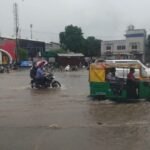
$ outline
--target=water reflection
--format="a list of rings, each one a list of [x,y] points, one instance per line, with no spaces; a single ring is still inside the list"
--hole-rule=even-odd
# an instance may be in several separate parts
[[[113,150],[120,149],[126,150],[124,149],[149,149],[150,144],[146,143],[149,141],[150,120],[149,122],[150,112],[150,103],[148,102],[135,103],[127,104],[105,103],[96,103],[92,102],[89,111],[91,122],[95,122],[95,127],[91,132],[91,136],[92,136],[94,141],[95,141],[100,145],[102,149],[109,149]]]

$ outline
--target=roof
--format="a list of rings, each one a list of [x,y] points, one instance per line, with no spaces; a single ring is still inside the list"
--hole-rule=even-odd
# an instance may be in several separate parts
[[[54,42],[50,42],[50,43],[47,44],[53,44],[61,46],[60,45],[62,44]]]
[[[144,68],[148,68],[142,63],[140,62],[142,61],[137,60],[125,59],[121,60],[123,59],[119,59],[117,60],[106,60],[106,63],[113,63],[120,64],[120,63],[124,64],[128,63],[126,64],[138,64]]]
[[[111,68],[137,68],[137,69],[141,68],[141,65],[139,64],[123,63],[118,63],[120,64],[112,63],[104,63],[106,62],[98,63],[100,62],[91,64],[92,68],[98,69]]]
[[[18,40],[30,41],[35,42],[39,42],[44,43],[44,41],[39,40],[27,39],[22,38],[18,38]],[[0,39],[15,40],[17,39],[13,37],[4,37],[0,36]]]
[[[63,57],[82,57],[85,56],[81,53],[71,53],[61,54],[63,53],[59,54],[61,53],[57,54],[58,56]]]

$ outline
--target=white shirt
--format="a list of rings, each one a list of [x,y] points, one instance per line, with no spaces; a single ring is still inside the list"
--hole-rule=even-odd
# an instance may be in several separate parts
[[[106,79],[109,81],[116,80],[115,76],[112,76],[114,75],[110,72],[106,75]]]

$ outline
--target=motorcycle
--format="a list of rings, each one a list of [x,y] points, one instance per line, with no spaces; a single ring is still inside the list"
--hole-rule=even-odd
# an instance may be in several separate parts
[[[52,73],[48,73],[43,79],[32,78],[31,83],[31,88],[49,88],[47,87],[57,88],[61,87],[61,85],[56,79],[55,81],[55,77]]]

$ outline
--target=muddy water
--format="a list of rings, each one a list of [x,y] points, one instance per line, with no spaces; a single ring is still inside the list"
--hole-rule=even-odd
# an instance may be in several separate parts
[[[61,82],[62,86],[60,89],[47,89],[45,90],[31,89],[29,84],[30,80],[27,69],[20,71],[15,71],[8,74],[0,74],[0,150],[92,150],[124,150],[128,149],[137,150],[146,150],[150,149],[150,102],[128,103],[116,103],[109,101],[93,101],[88,97],[89,93],[88,82],[88,71],[70,72],[56,72],[55,74],[56,78]]]

